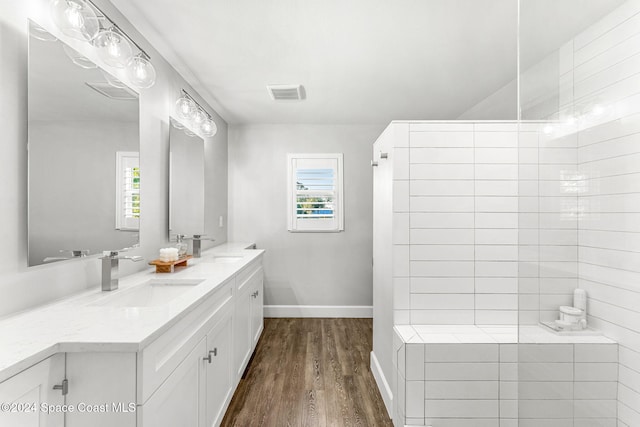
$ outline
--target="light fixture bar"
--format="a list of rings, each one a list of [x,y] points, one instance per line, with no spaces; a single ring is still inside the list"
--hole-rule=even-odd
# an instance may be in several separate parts
[[[212,117],[206,109],[188,93],[185,89],[181,89],[182,93],[192,101],[206,114],[208,119],[212,120]]]
[[[102,18],[106,19],[109,23],[119,31],[128,41],[134,45],[147,60],[151,59],[150,55],[123,30],[105,13],[91,0],[85,0],[102,16],[98,16],[99,19]]]

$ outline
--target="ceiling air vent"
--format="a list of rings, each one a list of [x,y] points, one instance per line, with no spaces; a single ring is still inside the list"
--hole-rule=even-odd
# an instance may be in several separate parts
[[[106,82],[97,82],[93,83],[85,82],[87,86],[104,96],[116,100],[138,100],[138,94],[134,91],[126,87],[120,88],[113,86]]]
[[[305,94],[303,86],[299,85],[267,85],[267,88],[272,99],[276,101],[289,101],[302,100],[305,98]]]

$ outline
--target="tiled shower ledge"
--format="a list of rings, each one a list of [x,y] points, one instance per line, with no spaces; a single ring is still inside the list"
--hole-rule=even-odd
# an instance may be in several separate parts
[[[396,325],[393,326],[405,343],[419,344],[424,343],[497,343],[501,344],[518,343],[598,343],[607,344],[616,342],[601,335],[591,335],[565,336],[557,335],[542,326],[530,325],[520,327],[518,335],[518,326],[489,325]]]

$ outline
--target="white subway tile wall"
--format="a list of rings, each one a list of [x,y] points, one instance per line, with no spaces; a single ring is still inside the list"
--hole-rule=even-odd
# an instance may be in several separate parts
[[[396,160],[395,166],[408,169],[409,174],[400,174],[409,184],[408,204],[410,213],[408,224],[402,223],[408,230],[409,258],[410,281],[409,292],[409,324],[517,324],[518,218],[518,129],[515,123],[418,123],[410,125],[409,155],[400,162]]]
[[[620,343],[619,384],[592,383],[615,370],[614,359],[610,354],[610,364],[596,365],[590,358],[595,357],[592,352],[576,353],[576,382],[580,377],[582,386],[574,391],[588,400],[592,396],[614,399],[613,387],[617,387],[617,409],[610,399],[599,405],[575,404],[576,422],[584,415],[601,415],[607,420],[616,411],[620,427],[640,426],[640,112],[640,1],[628,1],[570,41],[560,50],[561,109],[573,110],[582,115],[576,137],[577,166],[576,181],[577,198],[578,286],[589,293],[589,323]],[[596,425],[617,425],[613,422]]]
[[[565,44],[558,52],[559,82],[559,108],[549,119],[577,118],[571,127],[554,120],[552,132],[542,132],[543,123],[522,123],[519,130],[514,123],[410,123],[410,141],[395,158],[398,197],[393,206],[403,216],[394,222],[399,270],[396,294],[396,323],[438,325],[531,325],[556,318],[559,305],[572,305],[572,292],[577,286],[589,292],[589,323],[621,344],[509,344],[511,337],[493,344],[471,344],[475,337],[445,332],[423,336],[424,352],[415,347],[410,354],[412,401],[401,410],[409,425],[529,427],[550,426],[640,427],[640,236],[640,0],[630,0]],[[480,346],[497,349],[498,359],[486,360]],[[424,373],[423,395],[415,384]],[[424,368],[414,368],[421,355],[424,359]]]

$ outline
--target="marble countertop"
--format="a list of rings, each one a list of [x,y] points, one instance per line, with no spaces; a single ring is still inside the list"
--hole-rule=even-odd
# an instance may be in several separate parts
[[[457,343],[461,344],[470,343],[529,344],[548,343],[572,343],[607,344],[616,342],[602,335],[559,335],[543,326],[537,325],[524,325],[519,327],[507,325],[485,325],[395,325],[396,330],[405,343],[419,344],[424,343]]]
[[[265,251],[261,250],[245,249],[252,244],[240,243],[228,243],[203,251],[201,258],[189,260],[189,266],[169,274],[156,274],[154,268],[150,267],[141,272],[120,278],[119,289],[111,292],[104,292],[97,288],[3,319],[0,323],[0,382],[58,352],[136,352],[144,348],[213,293],[225,282]],[[165,304],[151,307],[117,307],[106,305],[107,299],[120,295],[155,279],[182,280],[204,280]],[[243,257],[238,261],[229,263],[207,262],[207,258],[223,255]]]

